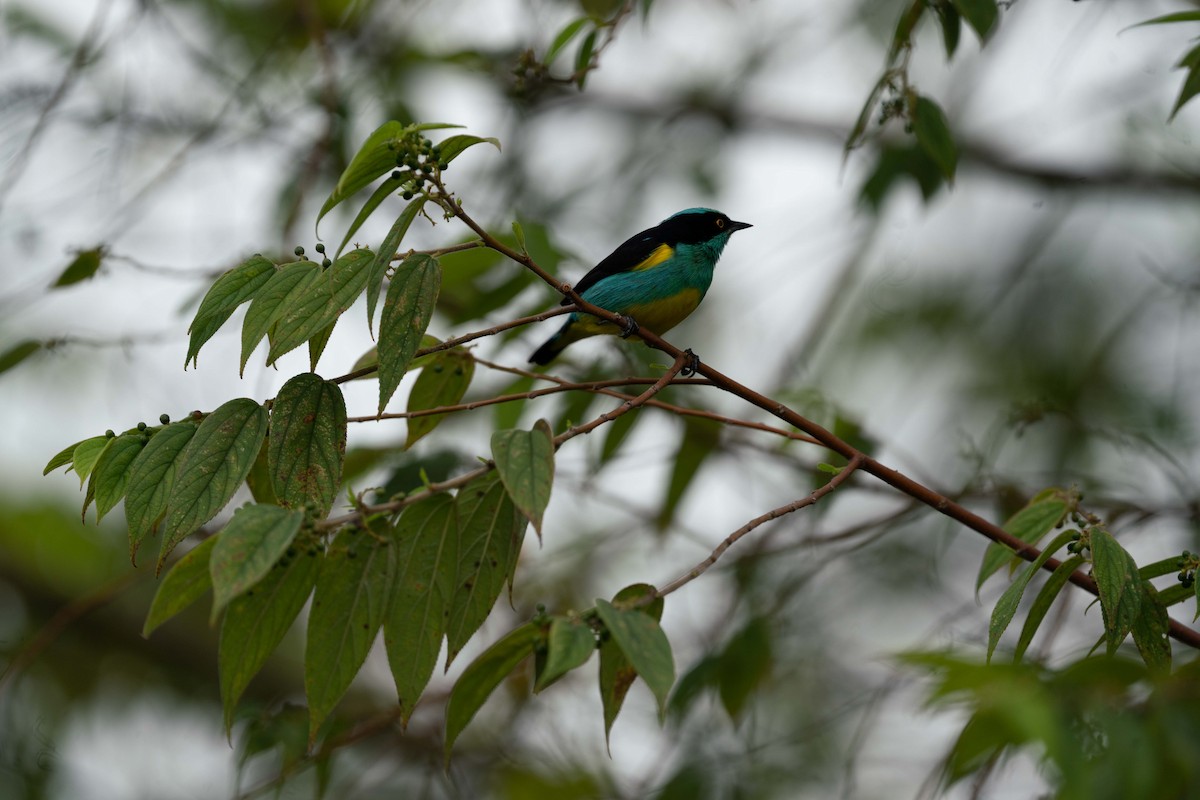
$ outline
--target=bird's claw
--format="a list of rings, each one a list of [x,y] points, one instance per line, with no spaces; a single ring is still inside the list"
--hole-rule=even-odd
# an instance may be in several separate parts
[[[640,330],[640,326],[632,316],[626,315],[622,317],[623,321],[620,334],[621,338],[628,338],[636,334]]]
[[[688,377],[697,373],[701,364],[700,358],[689,348],[684,351],[686,358],[685,364],[680,371],[681,377]]]

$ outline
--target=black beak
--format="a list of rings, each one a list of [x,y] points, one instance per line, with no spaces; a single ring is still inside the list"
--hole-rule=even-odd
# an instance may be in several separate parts
[[[731,233],[736,231],[753,227],[750,223],[735,221],[731,220],[728,225],[728,229]]]

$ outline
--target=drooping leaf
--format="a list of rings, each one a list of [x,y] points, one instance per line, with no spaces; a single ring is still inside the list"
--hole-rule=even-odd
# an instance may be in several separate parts
[[[367,297],[368,328],[373,332],[375,310],[382,288],[382,281],[409,228],[424,207],[425,197],[420,196],[413,199],[397,218],[376,253],[368,272]]]
[[[50,288],[59,288],[75,284],[93,277],[102,265],[102,260],[107,251],[103,246],[80,251],[59,276]]]
[[[1172,661],[1172,655],[1169,635],[1170,621],[1165,605],[1161,600],[1157,591],[1147,580],[1141,579],[1138,584],[1140,595],[1138,615],[1134,618],[1131,628],[1132,637],[1144,661],[1152,672],[1162,675],[1169,674]]]
[[[93,472],[98,522],[118,503],[125,494],[131,465],[149,441],[141,432],[132,432],[115,437],[96,462]]]
[[[1031,605],[1014,652],[1014,663],[1019,662],[1028,648],[1036,631],[1059,593],[1067,583],[1071,574],[1085,562],[1084,557],[1076,555],[1061,563],[1048,579]]]
[[[960,39],[961,27],[961,16],[955,7],[948,3],[936,3],[933,7],[938,17],[942,32],[943,40],[948,60],[952,58],[957,48]]]
[[[596,31],[594,30],[585,36],[576,54],[575,67],[575,81],[578,89],[583,90],[590,68],[596,40]]]
[[[1141,613],[1142,587],[1136,563],[1123,547],[1104,529],[1092,528],[1090,537],[1093,565],[1093,573],[1098,589],[1105,630],[1105,638],[1108,655],[1113,654],[1130,631]]]
[[[458,566],[458,525],[455,501],[449,494],[436,494],[406,509],[396,526],[397,565],[391,603],[384,626],[384,640],[402,714],[402,722],[406,724],[433,671],[442,644]]]
[[[658,701],[660,718],[665,714],[666,704],[675,676],[673,658],[669,642],[654,618],[638,609],[622,609],[599,598],[596,602],[597,614],[614,641],[637,673],[646,683]]]
[[[269,432],[261,446],[249,473],[246,478],[246,484],[251,493],[254,502],[261,504],[280,505],[272,484],[270,473],[268,454],[271,436]]]
[[[610,636],[601,638],[600,653],[599,685],[604,717],[606,741],[608,741],[612,726],[623,704],[624,699],[638,673],[617,642]],[[647,584],[634,584],[623,589],[614,596],[613,602],[618,608],[633,607],[640,613],[649,615],[656,622],[661,619],[664,604],[662,598],[657,598],[644,605],[638,605],[656,592],[655,588]]]
[[[547,67],[551,66],[557,56],[583,29],[591,20],[587,17],[580,17],[567,25],[557,34],[543,57],[542,62]]]
[[[0,354],[0,374],[9,371],[41,350],[43,346],[39,340],[26,339],[8,348]]]
[[[1024,542],[1035,545],[1053,529],[1063,521],[1070,508],[1064,493],[1056,489],[1050,489],[1038,494],[1024,507],[1007,520],[1003,526],[1004,530]],[[1015,557],[1012,549],[997,543],[990,543],[986,549],[977,579],[976,586],[977,593],[985,581],[1005,564],[1011,562]]]
[[[446,708],[446,737],[445,752],[447,761],[454,742],[497,686],[527,657],[532,654],[535,648],[545,635],[539,627],[531,623],[526,623],[511,632],[490,647],[466,668],[452,690]]]
[[[333,324],[355,301],[366,286],[368,269],[374,256],[370,250],[357,249],[340,257],[318,277],[306,285],[303,293],[284,306],[274,326],[267,362],[273,365],[278,358],[316,336]]]
[[[276,396],[271,413],[271,434],[268,444],[268,461],[273,490],[280,504],[289,508],[302,508],[308,503],[314,507],[314,517],[321,518],[327,514],[336,498],[341,481],[347,436],[347,411],[340,387],[312,373],[300,373],[287,381]]]
[[[72,468],[74,453],[77,447],[87,440],[81,440],[66,447],[53,456],[44,468],[43,475],[47,475],[52,471],[63,466],[67,466],[67,472]],[[95,440],[103,440],[107,438],[106,436],[89,437]]]
[[[439,160],[443,163],[448,163],[454,160],[466,150],[475,145],[485,143],[494,145],[498,151],[501,147],[500,141],[494,137],[481,137],[465,134],[458,134],[447,138],[438,144]]]
[[[309,542],[300,547],[301,552],[286,563],[278,562],[258,584],[233,600],[226,609],[221,626],[218,650],[220,685],[226,731],[231,728],[237,703],[249,682],[259,671],[286,634],[311,594],[321,567],[322,557],[315,542]]]
[[[597,648],[596,636],[590,626],[584,620],[555,617],[551,622],[544,667],[537,676],[534,687],[534,692],[540,692],[555,682],[568,672],[581,666],[586,662]]]
[[[324,216],[345,199],[371,183],[380,176],[395,168],[400,151],[398,142],[404,131],[404,126],[395,120],[386,122],[370,134],[341,175],[331,194],[323,204],[316,221],[317,228]]]
[[[448,650],[447,663],[451,661],[487,617],[516,564],[528,522],[516,508],[497,475],[492,471],[470,482],[459,491],[456,500],[459,529],[458,564],[447,629]]]
[[[136,563],[136,553],[143,540],[151,534],[165,513],[176,473],[176,466],[181,453],[199,428],[191,420],[172,423],[159,430],[136,457],[130,467],[126,487],[125,512],[129,533],[130,555],[131,563]]]
[[[320,358],[332,334],[334,328],[336,324],[336,320],[323,328],[310,338],[307,343],[310,365],[310,371],[315,372]]]
[[[378,350],[380,355],[379,368],[380,395],[379,412],[383,412],[388,402],[398,386],[419,346],[435,307],[441,280],[441,269],[436,259],[422,253],[408,257],[396,268],[384,302],[381,318]]]
[[[270,280],[276,273],[275,263],[258,254],[220,276],[203,298],[188,331],[190,335],[188,351],[185,360],[185,368],[189,362],[197,366],[198,351],[230,317],[239,305],[252,299]]]
[[[386,198],[398,190],[407,183],[412,182],[412,174],[406,171],[397,170],[380,184],[364,204],[350,225],[337,249],[335,258],[339,256],[361,226]]]
[[[348,528],[339,533],[330,546],[317,582],[308,623],[305,662],[305,688],[310,710],[310,742],[314,739],[319,728],[350,685],[366,657],[386,614],[390,585],[395,563],[395,549],[388,538],[380,540],[369,532]]]
[[[912,121],[914,133],[919,144],[938,166],[947,181],[953,182],[956,169],[958,154],[948,123],[942,110],[935,102],[923,96],[918,96],[915,101]]]
[[[221,612],[229,602],[257,584],[272,568],[288,550],[300,529],[303,513],[272,505],[251,504],[238,509],[220,534],[210,559],[211,580],[214,592],[211,620],[214,624]]]
[[[1188,52],[1177,65],[1176,69],[1187,69],[1187,74],[1183,85],[1167,121],[1172,121],[1184,104],[1200,93],[1200,45]]]
[[[1076,534],[1076,531],[1064,531],[1051,542],[1041,553],[1038,558],[1027,566],[1008,587],[999,599],[992,613],[989,628],[989,638],[987,656],[989,662],[1000,639],[1016,612],[1025,589],[1032,578],[1053,555],[1057,551],[1068,544]]]
[[[277,322],[287,307],[296,303],[309,292],[313,284],[323,272],[313,261],[303,260],[282,265],[259,291],[251,302],[243,321],[241,354],[239,375],[244,374],[244,369],[252,352]]]
[[[407,400],[407,412],[413,412],[457,404],[462,400],[474,376],[475,365],[474,358],[466,350],[454,349],[433,354],[422,369],[415,382]],[[433,430],[445,416],[441,414],[410,417],[407,421],[407,434],[405,449],[411,448],[415,443]]]
[[[991,34],[999,17],[999,12],[996,0],[951,0],[952,4],[967,21],[976,32],[982,43],[985,43]]]
[[[178,543],[213,517],[232,497],[251,469],[268,427],[267,412],[258,402],[247,398],[239,398],[227,402],[208,415],[199,426],[177,458],[175,472],[163,518],[162,539],[158,568],[162,567],[165,559]]]
[[[919,144],[907,146],[884,145],[880,147],[877,162],[860,190],[860,199],[874,211],[878,211],[891,190],[899,184],[902,178],[911,178],[917,185],[924,200],[929,201],[945,183],[943,173],[938,165]]]
[[[738,721],[748,701],[770,675],[773,659],[770,630],[766,620],[758,616],[749,622],[731,638],[721,653],[717,663],[717,686],[722,704],[732,720]]]
[[[213,536],[201,542],[175,563],[162,579],[153,599],[142,632],[142,637],[147,637],[157,628],[196,601],[212,587],[208,561],[219,536]]]
[[[545,420],[539,419],[531,431],[513,430],[494,431],[491,438],[491,448],[497,471],[516,507],[531,521],[540,538],[543,513],[549,501],[554,473],[554,444],[549,425]]]
[[[95,465],[105,450],[114,439],[106,436],[100,436],[83,440],[75,448],[72,455],[72,467],[80,478],[81,488],[91,473]]]

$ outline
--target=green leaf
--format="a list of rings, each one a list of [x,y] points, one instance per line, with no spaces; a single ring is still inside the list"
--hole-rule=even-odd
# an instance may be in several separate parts
[[[585,664],[596,649],[597,644],[594,632],[587,623],[581,620],[556,617],[551,621],[545,664],[535,682],[534,691],[539,692],[552,684],[568,672]]]
[[[565,47],[577,36],[590,21],[589,17],[581,17],[568,24],[557,34],[543,57],[542,62],[547,67],[551,66],[554,60]]]
[[[176,473],[176,465],[181,454],[199,427],[189,420],[169,424],[158,431],[136,457],[130,467],[126,485],[125,514],[129,531],[130,561],[136,565],[136,553],[141,543],[155,528],[165,513]]]
[[[285,305],[274,327],[267,363],[272,365],[280,357],[316,336],[333,324],[355,301],[366,286],[369,268],[374,256],[369,250],[357,249],[339,258],[316,279],[306,285],[304,293]]]
[[[951,183],[954,179],[958,156],[957,149],[942,109],[934,101],[919,95],[915,101],[913,115],[913,130],[919,144],[937,165],[946,179]]]
[[[299,373],[284,384],[274,401],[271,414],[271,435],[268,442],[268,461],[273,490],[281,506],[300,509],[308,503],[315,507],[314,517],[322,518],[329,512],[337,495],[341,482],[347,437],[347,411],[340,387],[312,373]]]
[[[461,134],[448,137],[438,144],[439,162],[448,163],[454,160],[466,150],[474,145],[486,143],[494,145],[498,151],[502,148],[500,141],[494,137],[481,137],[465,134]]]
[[[596,32],[594,29],[584,38],[576,55],[575,68],[575,82],[581,91],[584,87],[591,62],[596,40]]]
[[[531,623],[527,623],[514,630],[494,644],[467,667],[453,688],[446,706],[446,739],[445,750],[447,761],[454,742],[497,686],[527,657],[533,653],[535,648],[544,638],[544,634],[539,627]]]
[[[717,684],[722,704],[732,720],[737,721],[751,696],[769,676],[773,659],[769,626],[767,620],[760,617],[752,620],[730,639],[717,662]]]
[[[1040,591],[1030,607],[1014,652],[1014,663],[1019,662],[1028,648],[1036,631],[1059,593],[1068,582],[1071,574],[1086,562],[1082,556],[1073,556],[1062,563],[1056,568]]]
[[[407,232],[412,223],[421,212],[425,202],[425,196],[418,196],[411,201],[396,219],[377,252],[368,271],[367,300],[368,328],[373,331],[375,310],[381,291],[383,279]]]
[[[26,339],[12,346],[0,354],[0,375],[12,369],[41,350],[43,345],[40,341]]]
[[[1180,570],[1178,564],[1180,556],[1176,555],[1140,567],[1138,571],[1139,577],[1143,579],[1150,579],[1174,573],[1178,573]]]
[[[515,430],[496,430],[491,437],[491,448],[497,471],[505,487],[516,506],[530,521],[540,538],[543,513],[549,502],[555,467],[554,462],[554,441],[549,425],[544,419],[539,419],[531,431]]]
[[[675,511],[704,462],[716,451],[720,438],[721,425],[710,420],[691,417],[686,417],[684,421],[683,433],[680,444],[673,461],[673,468],[665,496],[657,520],[657,526],[660,531],[666,530],[674,519]]]
[[[1131,627],[1132,637],[1145,663],[1151,671],[1161,675],[1169,675],[1172,661],[1172,655],[1169,635],[1170,621],[1167,611],[1156,590],[1147,580],[1141,579],[1138,584],[1140,594],[1139,609]]]
[[[957,48],[960,39],[961,25],[961,15],[952,5],[945,3],[937,3],[933,6],[941,26],[944,44],[948,60],[952,58]]]
[[[1167,121],[1173,120],[1183,105],[1200,92],[1200,45],[1188,52],[1175,68],[1187,68],[1188,72],[1178,97]]]
[[[243,375],[245,367],[252,352],[277,322],[289,305],[297,303],[307,295],[312,285],[323,273],[319,266],[312,261],[304,260],[286,264],[279,268],[251,301],[243,322],[241,355],[239,375]]]
[[[467,350],[457,349],[435,353],[422,369],[407,399],[407,411],[411,412],[458,404],[466,393],[474,374],[475,361]],[[408,417],[405,449],[411,448],[417,441],[435,429],[444,418],[442,414]]]
[[[369,136],[348,165],[319,212],[316,222],[318,232],[321,219],[331,210],[348,197],[371,183],[380,176],[396,168],[399,143],[405,127],[395,120],[384,123]]]
[[[389,177],[377,187],[360,210],[350,225],[337,249],[335,257],[339,257],[348,243],[369,217],[387,197],[412,181],[413,177],[412,173],[401,169],[398,177]]]
[[[69,463],[79,476],[81,488],[110,439],[104,435],[88,438],[77,443],[70,448],[71,452],[70,457],[64,460],[62,458],[62,453],[57,454],[47,466],[46,473],[64,463]]]
[[[600,649],[599,687],[602,703],[607,744],[614,721],[619,713],[626,695],[638,673],[613,636],[601,637]],[[619,607],[635,606],[638,612],[647,615],[657,622],[661,619],[664,603],[661,596],[644,605],[637,605],[656,593],[655,587],[645,584],[634,584],[623,589],[614,596],[613,603]]]
[[[1183,22],[1200,22],[1200,12],[1194,11],[1190,12],[1177,12],[1153,18],[1142,22],[1132,26],[1133,28],[1145,26]]]
[[[655,619],[640,610],[623,610],[599,598],[596,603],[597,614],[611,636],[640,677],[645,681],[658,701],[660,718],[665,714],[666,704],[675,677],[674,664],[669,642]]]
[[[395,549],[388,538],[380,541],[371,533],[351,528],[342,530],[331,544],[317,583],[308,624],[305,663],[305,688],[310,710],[310,744],[315,738],[317,731],[351,683],[366,657],[386,614],[391,579],[395,562]]]
[[[69,445],[52,457],[44,468],[43,475],[47,475],[52,471],[63,466],[72,464],[75,449],[86,440],[82,440]],[[108,438],[105,436],[92,437],[97,440],[102,440]],[[68,465],[68,472],[70,468]]]
[[[100,268],[106,251],[104,247],[97,247],[91,249],[80,251],[54,282],[50,288],[62,288],[92,278]]]
[[[1093,575],[1097,584],[1104,623],[1106,647],[1109,655],[1113,654],[1129,632],[1142,611],[1141,606],[1142,595],[1141,580],[1137,574],[1137,566],[1133,559],[1108,532],[1100,528],[1093,528],[1090,533],[1093,568]]]
[[[989,662],[1000,639],[1016,612],[1025,589],[1032,578],[1053,555],[1057,551],[1068,544],[1077,531],[1065,531],[1060,534],[1042,551],[1040,555],[1021,572],[1000,597],[992,613],[989,628],[989,638],[987,656]]]
[[[285,564],[279,561],[258,584],[233,600],[225,612],[220,631],[218,655],[220,686],[226,731],[232,727],[234,711],[244,690],[282,640],[312,593],[321,565],[320,551],[315,543],[300,546],[305,551]]]
[[[122,434],[114,438],[109,446],[104,449],[93,470],[98,522],[118,503],[125,494],[131,465],[147,443],[140,432]]]
[[[255,504],[239,508],[221,533],[210,560],[211,581],[214,591],[211,622],[215,623],[221,612],[229,602],[257,584],[285,554],[298,534],[304,515],[300,512],[287,510],[278,506]]]
[[[924,200],[929,201],[944,184],[944,177],[938,165],[918,143],[908,147],[880,146],[878,159],[870,175],[864,183],[860,192],[860,199],[876,211],[880,209],[886,196],[899,182],[901,178],[908,177],[916,182]]]
[[[951,0],[953,5],[967,21],[976,32],[982,42],[986,42],[993,30],[998,20],[999,13],[996,0]]]
[[[336,321],[326,326],[309,339],[307,344],[309,355],[310,367],[310,371],[315,372],[321,355],[325,348],[336,324]]]
[[[402,723],[406,724],[433,671],[440,650],[455,584],[458,561],[458,522],[454,497],[444,493],[434,495],[406,509],[397,524],[394,536],[397,543],[397,565],[391,603],[384,625],[384,640],[402,714]]]
[[[212,518],[232,497],[251,469],[268,428],[268,416],[264,408],[252,399],[238,398],[227,402],[208,415],[200,425],[177,458],[174,477],[167,500],[162,532],[162,542],[158,566],[160,570],[166,558],[178,543]]]
[[[1017,512],[1004,523],[1003,529],[1025,543],[1035,544],[1064,520],[1069,508],[1064,493],[1056,489],[1049,494],[1043,492],[1036,496],[1023,508]],[[976,594],[987,579],[1003,566],[1016,558],[1014,551],[1004,545],[992,542],[986,549],[976,583]]]
[[[441,270],[437,259],[424,254],[415,254],[405,259],[396,269],[386,295],[381,318],[378,350],[381,355],[379,366],[380,399],[378,412],[382,413],[408,368],[432,317],[441,282]]]
[[[190,335],[188,352],[185,361],[185,368],[189,362],[198,367],[198,353],[202,347],[230,317],[239,305],[251,299],[269,282],[276,272],[275,264],[261,255],[256,255],[219,277],[203,298],[188,331]]]
[[[212,551],[219,537],[213,536],[201,542],[176,562],[163,578],[156,592],[143,627],[142,636],[147,637],[161,625],[192,604],[211,588],[209,562]]]
[[[497,475],[490,472],[470,482],[460,490],[456,498],[459,527],[458,564],[447,629],[448,650],[447,659],[448,665],[487,617],[517,562],[528,521],[516,508]]]

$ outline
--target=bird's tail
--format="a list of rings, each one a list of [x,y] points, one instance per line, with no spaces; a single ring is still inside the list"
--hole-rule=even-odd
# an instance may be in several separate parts
[[[539,347],[529,358],[529,362],[538,365],[545,365],[552,361],[572,341],[565,337],[566,325]]]

